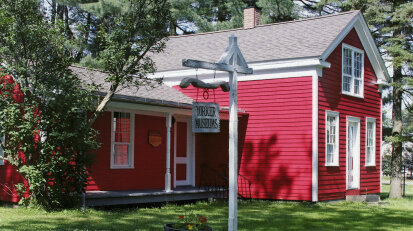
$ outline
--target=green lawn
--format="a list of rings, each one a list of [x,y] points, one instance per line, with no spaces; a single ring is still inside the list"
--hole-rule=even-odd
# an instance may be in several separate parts
[[[399,200],[383,200],[390,202],[390,205],[369,205],[361,203],[349,203],[345,202],[312,204],[308,203],[274,202],[263,201],[239,202],[239,230],[399,230],[413,230],[413,186],[408,186],[406,191],[407,197]],[[227,208],[225,203],[219,202],[210,203],[204,202],[199,202],[195,204],[182,206],[174,205],[168,205],[158,208],[123,209],[111,211],[89,209],[83,213],[77,210],[71,210],[56,212],[48,212],[41,210],[20,208],[0,207],[0,230],[135,230],[163,230],[162,224],[168,222],[176,220],[179,215],[183,214],[183,210],[193,210],[202,215],[206,216],[210,225],[215,230],[227,230]],[[383,191],[388,191],[388,186],[384,184]]]

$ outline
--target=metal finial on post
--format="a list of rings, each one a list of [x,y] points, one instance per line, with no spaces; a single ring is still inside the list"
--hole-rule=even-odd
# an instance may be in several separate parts
[[[235,35],[231,35],[229,38],[229,46],[233,45],[237,45],[237,37]]]

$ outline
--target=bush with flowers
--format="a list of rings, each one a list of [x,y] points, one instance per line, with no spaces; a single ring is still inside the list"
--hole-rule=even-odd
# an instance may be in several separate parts
[[[178,230],[185,230],[183,231],[190,230],[212,230],[212,228],[211,227],[207,225],[207,218],[203,216],[192,213],[188,214],[186,214],[178,216],[178,221],[175,223],[167,224],[165,225],[165,230],[171,230],[171,231]],[[167,229],[166,228],[167,226],[169,228]]]

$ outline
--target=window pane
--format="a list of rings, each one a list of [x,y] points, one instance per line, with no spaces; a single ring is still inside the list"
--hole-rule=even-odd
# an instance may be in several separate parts
[[[125,113],[115,112],[114,115],[114,126],[115,138],[115,142],[120,142],[129,143],[130,141],[130,113]]]
[[[343,91],[348,92],[350,92],[351,84],[351,79],[353,78],[346,76],[344,76],[343,81]]]
[[[117,165],[128,165],[129,161],[128,158],[129,145],[127,144],[115,144],[114,147],[114,164]]]
[[[351,50],[349,49],[344,48],[343,51],[343,62],[344,68],[343,66],[343,71],[345,74],[352,75],[352,61]]]
[[[374,134],[374,129],[375,123],[373,122],[367,122],[366,142],[366,160],[367,164],[373,164],[374,162],[375,151]]]
[[[338,117],[334,116],[327,116],[327,120],[326,139],[326,143],[327,147],[326,154],[326,163],[329,164],[334,164],[335,160],[335,156],[338,155],[338,149],[337,138],[338,132],[337,127]]]
[[[354,79],[354,93],[356,94],[360,94],[360,82],[362,82],[358,79]]]
[[[362,54],[355,52],[354,53],[354,76],[357,78],[361,78],[362,68]]]
[[[372,153],[372,148],[371,147],[367,147],[366,160],[367,164],[369,164],[373,161],[371,161],[372,157],[371,159]]]
[[[327,148],[328,152],[327,153],[327,162],[328,164],[332,164],[333,162],[333,154],[332,149],[333,149],[331,145],[328,145]]]

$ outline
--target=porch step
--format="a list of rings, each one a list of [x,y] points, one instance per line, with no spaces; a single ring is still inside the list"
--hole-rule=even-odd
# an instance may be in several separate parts
[[[347,195],[346,197],[346,201],[355,202],[364,202],[371,203],[378,202],[380,201],[380,197],[379,195],[371,194],[369,195]]]
[[[179,187],[170,192],[166,192],[163,190],[144,190],[122,191],[92,191],[86,192],[86,206],[103,206],[116,205],[135,204],[146,203],[167,202],[180,201],[209,199],[214,197],[214,193],[210,191],[206,190],[199,189],[195,187]]]

